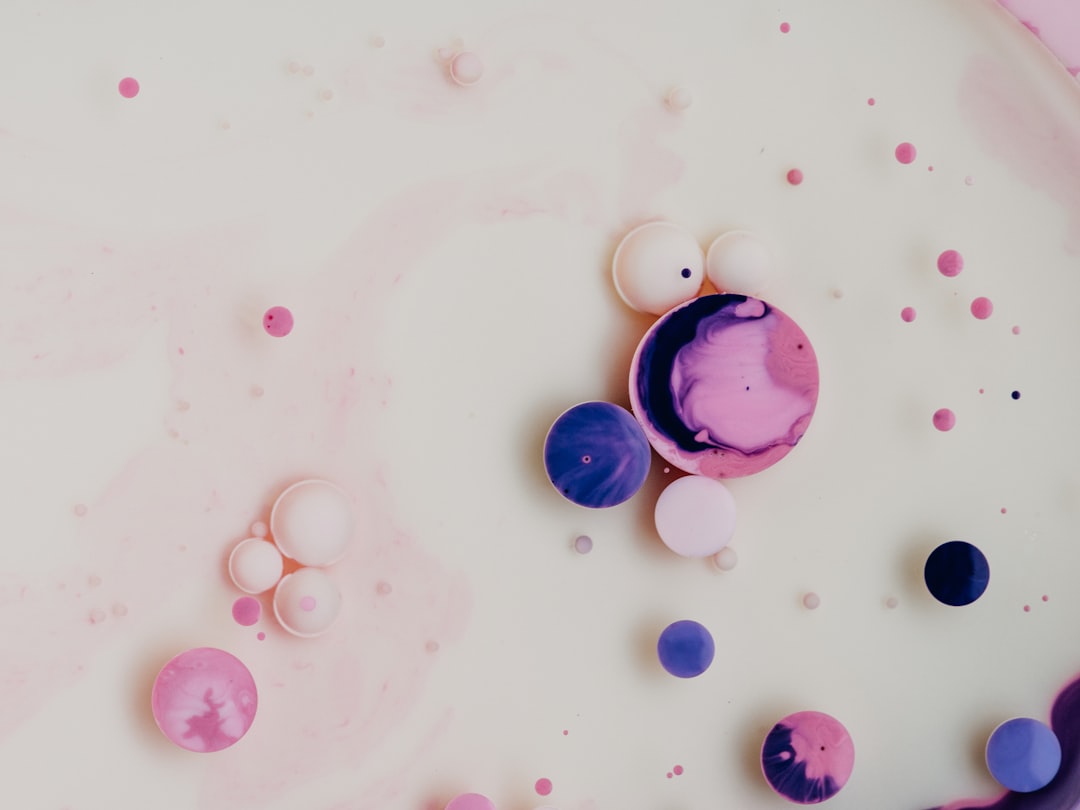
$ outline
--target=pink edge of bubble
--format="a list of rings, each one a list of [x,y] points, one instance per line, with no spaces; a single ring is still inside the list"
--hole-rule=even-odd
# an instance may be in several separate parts
[[[940,431],[947,432],[955,427],[956,419],[954,412],[947,408],[943,408],[936,411],[933,415],[932,421],[935,428]]]
[[[232,609],[232,615],[235,621],[242,626],[251,626],[258,622],[261,615],[261,605],[258,600],[251,596],[239,597],[233,604]]]
[[[547,796],[552,792],[553,786],[552,781],[545,777],[537,780],[534,787],[537,794],[541,796]]]

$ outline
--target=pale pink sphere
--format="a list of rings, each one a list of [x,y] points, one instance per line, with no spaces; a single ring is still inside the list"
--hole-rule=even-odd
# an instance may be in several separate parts
[[[942,408],[935,412],[932,419],[934,427],[940,431],[946,432],[954,428],[957,420],[954,412],[947,408]]]
[[[339,561],[345,554],[354,532],[354,519],[348,496],[334,484],[321,480],[305,480],[292,485],[281,494],[273,506],[270,519],[270,533],[283,554],[306,566],[327,566]]]
[[[258,703],[256,684],[248,668],[236,657],[220,649],[205,647],[188,650],[169,661],[158,674],[152,689],[151,706],[155,722],[168,739],[181,748],[200,753],[216,752],[232,746],[245,735],[253,723]]]
[[[895,152],[895,156],[898,162],[905,165],[912,163],[916,159],[917,151],[915,146],[908,142],[903,142],[896,147]]]
[[[271,543],[258,537],[252,537],[240,542],[231,552],[228,562],[229,574],[235,585],[244,593],[257,594],[269,590],[277,583],[283,573],[283,558],[278,548]]]
[[[962,255],[956,250],[951,249],[943,251],[938,257],[937,262],[938,271],[943,275],[950,278],[958,275],[962,270],[964,266],[964,260]]]
[[[450,75],[454,82],[462,86],[471,86],[480,81],[484,72],[484,66],[482,60],[475,53],[468,51],[462,51],[454,56],[450,64]]]
[[[970,306],[970,310],[975,319],[984,320],[990,317],[993,312],[993,305],[990,299],[985,297],[978,297],[973,300]]]
[[[139,82],[135,79],[131,77],[126,77],[121,79],[118,85],[118,91],[123,98],[130,99],[138,95],[140,88]]]
[[[263,318],[263,325],[266,332],[273,337],[284,337],[291,333],[294,326],[294,316],[288,308],[281,306],[274,306],[267,310]]]

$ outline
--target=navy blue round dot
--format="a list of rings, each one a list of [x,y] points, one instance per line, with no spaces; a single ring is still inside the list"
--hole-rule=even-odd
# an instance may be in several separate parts
[[[671,624],[661,633],[657,646],[658,657],[663,668],[672,675],[682,678],[693,678],[705,672],[712,663],[715,653],[715,646],[713,638],[707,629],[699,623],[691,620],[681,620]]]
[[[643,430],[630,412],[614,404],[606,402],[587,402],[573,407],[561,415],[549,430],[544,449],[544,462],[549,478],[557,490],[570,501],[591,508],[602,508],[614,506],[627,500],[639,490],[647,476],[651,459],[651,449]]]
[[[1021,395],[1021,394],[1018,390],[1014,390],[1011,394],[1012,400],[1016,400],[1020,399]]]
[[[961,541],[950,541],[939,546],[928,556],[924,569],[924,577],[928,590],[938,601],[951,606],[963,606],[976,601],[986,590],[990,576],[990,569],[985,555],[972,544]]]
[[[687,279],[691,277],[692,273],[691,268],[683,268],[681,272],[682,277]]]

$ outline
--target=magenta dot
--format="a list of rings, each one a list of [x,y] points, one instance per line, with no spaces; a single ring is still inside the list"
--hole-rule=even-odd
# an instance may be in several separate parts
[[[990,317],[993,312],[993,305],[989,298],[983,297],[978,297],[973,300],[970,307],[972,315],[977,319],[984,320]]]
[[[666,778],[668,779],[672,779],[673,777],[673,773],[670,771],[669,770],[666,774]]]
[[[267,310],[263,318],[263,322],[264,328],[268,334],[274,337],[285,337],[292,331],[294,324],[294,319],[292,313],[288,308],[280,306],[274,306]]]
[[[265,632],[260,631],[257,635],[256,638],[260,641],[261,641],[265,640],[266,636]]]
[[[684,768],[680,765],[675,765],[673,769],[674,774],[678,776],[684,774]]]
[[[538,795],[543,796],[549,795],[552,791],[553,786],[551,780],[547,778],[539,778],[535,784],[535,790]]]
[[[787,22],[781,22],[779,29],[782,33],[786,33],[790,32],[791,28],[790,24]]]
[[[916,149],[914,145],[908,142],[903,142],[896,147],[895,152],[896,159],[902,164],[910,164],[916,159]]]
[[[1019,326],[1013,326],[1011,331],[1013,335],[1018,335],[1022,332]]]
[[[1002,514],[1006,514],[1007,513],[1007,509],[1006,507],[1002,507],[1000,510],[1001,515]]]
[[[964,261],[962,255],[955,250],[950,249],[942,252],[938,257],[937,262],[937,266],[939,271],[942,275],[950,278],[958,275],[964,267]]]
[[[1030,612],[1032,610],[1031,609],[1030,605],[1024,605],[1023,609],[1025,613],[1026,612]]]
[[[786,177],[788,183],[793,186],[798,186],[804,181],[804,175],[802,171],[796,168],[788,171]]]
[[[876,102],[875,98],[871,97],[867,99],[867,104],[870,106],[875,106]]]
[[[299,604],[302,610],[309,612],[315,610],[317,603],[315,598],[311,596],[305,596],[300,599]]]
[[[915,308],[909,306],[903,308],[900,313],[903,321],[909,323],[915,321],[917,314]]]
[[[133,98],[138,95],[140,88],[138,81],[131,77],[125,77],[118,83],[118,89],[121,96],[128,99]]]
[[[562,732],[563,736],[568,736],[569,732],[568,729],[564,729]]]
[[[1043,602],[1048,602],[1049,600],[1049,596],[1044,594],[1041,598]]]
[[[261,615],[261,605],[258,600],[250,596],[239,597],[233,604],[232,609],[232,614],[235,621],[242,626],[251,626],[258,622]]]
[[[943,432],[949,431],[955,426],[956,418],[954,412],[947,408],[943,408],[936,411],[933,415],[933,423],[934,427]]]

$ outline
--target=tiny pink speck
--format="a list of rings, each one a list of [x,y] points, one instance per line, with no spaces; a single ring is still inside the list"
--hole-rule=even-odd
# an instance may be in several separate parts
[[[260,631],[257,635],[256,638],[260,641],[261,641],[265,640],[266,636],[265,632]]]
[[[993,305],[989,298],[983,297],[978,297],[973,300],[970,307],[971,313],[976,319],[983,320],[987,319],[993,314]]]
[[[666,777],[667,779],[671,779],[673,778],[673,774],[670,770],[669,772],[667,772]]]
[[[288,308],[281,306],[274,306],[267,310],[263,318],[263,325],[266,332],[273,337],[279,338],[284,337],[291,333],[294,325],[294,319],[292,313]]]
[[[867,100],[868,107],[869,106],[875,106],[876,102],[875,98],[871,97]]]
[[[1007,513],[1007,509],[1006,507],[1002,507],[1000,510],[1000,513],[1004,515],[1005,514]]]
[[[1019,326],[1013,326],[1011,331],[1013,335],[1018,335],[1022,332]]]
[[[232,614],[235,621],[242,626],[251,626],[258,622],[261,615],[261,605],[258,600],[250,596],[237,598],[232,607]]]
[[[317,605],[316,599],[311,596],[303,596],[299,603],[302,610],[309,612],[313,611]]]
[[[1043,602],[1048,602],[1049,600],[1049,596],[1044,594],[1042,597],[1041,596]]]
[[[895,156],[898,162],[905,165],[910,164],[915,160],[917,152],[915,146],[908,142],[902,142],[895,149]]]
[[[130,99],[138,95],[140,88],[139,82],[135,79],[131,77],[125,77],[118,83],[118,91],[123,98]]]
[[[553,786],[552,781],[547,778],[539,778],[535,784],[535,790],[538,795],[543,796],[547,796],[552,792]]]
[[[938,257],[937,262],[937,266],[939,271],[942,275],[950,278],[958,275],[962,270],[964,266],[964,261],[962,256],[958,251],[950,249],[942,252]]]
[[[83,504],[77,504],[74,508],[74,514],[79,517],[84,517],[87,513],[87,507]]]
[[[916,318],[917,314],[915,308],[909,306],[903,308],[901,311],[901,317],[904,322],[909,323],[913,322]]]
[[[969,175],[965,177],[964,181],[967,186],[973,186],[975,182],[974,178]]]
[[[934,427],[940,431],[945,432],[952,430],[956,423],[956,417],[954,412],[950,409],[946,408],[942,408],[935,412],[932,419]]]
[[[1025,613],[1026,612],[1030,612],[1032,610],[1031,609],[1030,605],[1024,605],[1023,609]]]
[[[681,765],[677,765],[673,767],[673,771],[676,776],[684,774],[684,769]]]
[[[790,32],[791,28],[790,24],[787,22],[781,22],[779,29],[782,33],[786,33]]]
[[[801,170],[796,168],[788,171],[786,177],[788,183],[793,186],[798,186],[804,181],[804,175]]]
[[[564,729],[562,732],[563,736],[568,736],[569,732],[568,729]]]

